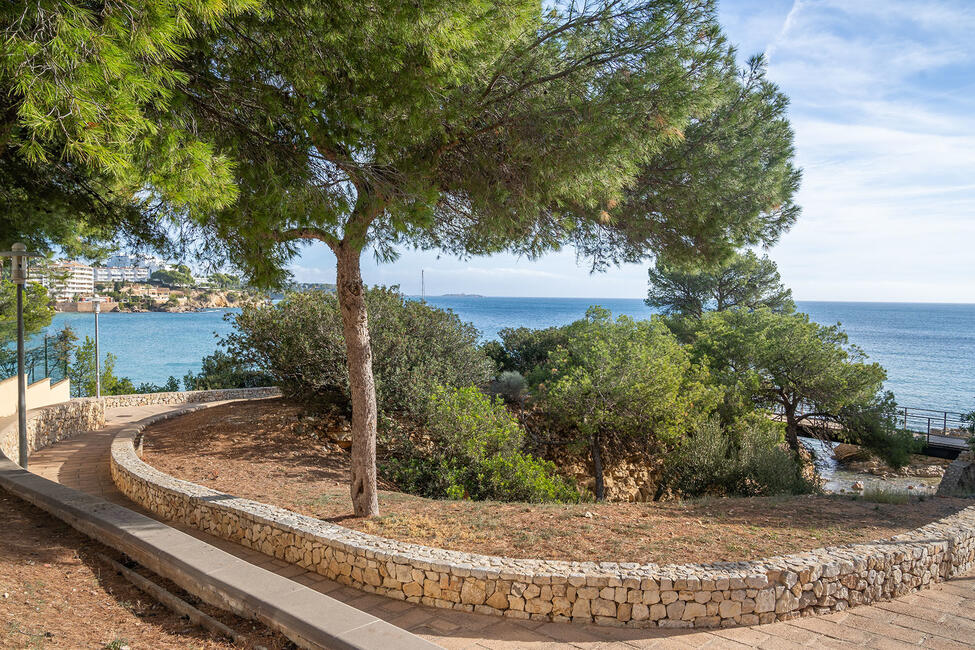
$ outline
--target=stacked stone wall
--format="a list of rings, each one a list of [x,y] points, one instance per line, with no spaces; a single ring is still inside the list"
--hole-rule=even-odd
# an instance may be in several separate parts
[[[100,428],[105,423],[105,410],[111,408],[164,404],[198,403],[239,399],[253,399],[279,396],[281,391],[275,387],[268,388],[230,389],[139,394],[73,399],[53,405],[29,410],[27,422],[28,450],[32,452],[72,436]],[[0,452],[15,462],[18,458],[18,424],[16,416],[10,416],[0,428]]]
[[[101,398],[106,409],[113,408],[152,405],[174,405],[188,403],[197,403],[241,399],[255,399],[280,396],[280,390],[276,387],[265,387],[263,388],[224,389],[192,391],[165,392],[108,396]]]
[[[75,435],[99,428],[104,424],[104,409],[97,400],[70,400],[62,403],[30,411],[27,421],[27,436],[29,453]],[[0,431],[0,452],[16,462],[18,458],[19,434],[17,417],[13,415]]]
[[[565,621],[639,627],[706,627],[756,624],[832,612],[906,594],[970,570],[975,564],[975,507],[890,539],[746,562],[658,566],[654,564],[570,562],[494,557],[421,546],[366,534],[276,507],[228,495],[166,475],[141,461],[136,451],[140,427],[123,430],[113,443],[111,464],[114,482],[128,497],[164,518],[181,522],[371,593],[436,607],[543,621]]]

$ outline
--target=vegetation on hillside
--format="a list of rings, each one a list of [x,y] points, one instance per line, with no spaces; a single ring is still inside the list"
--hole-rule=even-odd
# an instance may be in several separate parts
[[[337,257],[337,293],[291,293],[278,305],[245,308],[221,352],[183,380],[187,387],[240,386],[272,381],[306,404],[335,407],[352,417],[351,497],[357,516],[377,515],[377,431],[383,430],[388,473],[420,492],[454,497],[574,500],[574,489],[531,452],[554,444],[591,457],[596,496],[602,496],[603,455],[636,450],[669,468],[661,486],[679,493],[765,494],[806,489],[799,472],[799,427],[826,423],[897,465],[912,442],[892,424],[893,398],[881,391],[885,372],[848,341],[839,326],[821,326],[798,313],[772,262],[741,249],[773,243],[798,217],[793,198],[799,183],[784,95],[768,80],[760,57],[741,67],[720,29],[714,0],[555,2],[332,3],[238,0],[227,2],[153,0],[125,9],[70,1],[3,8],[0,68],[0,245],[23,239],[31,248],[97,255],[121,239],[158,249],[190,235],[203,235],[202,255],[237,265],[255,285],[282,285],[288,265],[307,242],[324,242]],[[359,262],[364,249],[389,262],[404,244],[465,255],[512,251],[531,257],[572,245],[595,269],[654,258],[648,302],[667,314],[641,323],[597,310],[563,328],[504,330],[500,341],[481,347],[476,330],[453,316],[385,289],[365,290]],[[77,393],[91,394],[95,372],[90,340],[77,348],[71,370]],[[105,394],[138,390],[105,359],[100,380]],[[193,282],[185,267],[155,278],[174,287]],[[30,328],[49,319],[33,295]],[[783,424],[767,421],[774,408],[783,410]],[[9,290],[2,289],[0,309],[9,313]],[[216,284],[237,288],[228,275]]]
[[[541,4],[536,1],[420,4],[362,2],[342,5],[270,0],[261,13],[243,13],[202,25],[181,68],[196,130],[235,162],[236,202],[205,214],[200,222],[212,241],[260,283],[278,283],[304,242],[324,242],[335,255],[352,410],[352,499],[358,516],[377,515],[375,456],[378,415],[369,314],[360,271],[361,252],[371,248],[382,262],[393,260],[401,244],[465,254],[515,251],[532,257],[571,244],[596,267],[655,256],[692,263],[716,261],[743,245],[772,243],[799,213],[791,200],[800,176],[793,165],[792,131],[785,117],[786,98],[765,77],[761,59],[740,68],[718,25],[713,0],[644,0]]]

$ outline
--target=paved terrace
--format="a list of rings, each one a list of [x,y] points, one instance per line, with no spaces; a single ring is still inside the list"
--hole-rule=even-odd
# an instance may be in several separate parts
[[[715,630],[666,630],[611,628],[602,626],[524,621],[437,609],[382,597],[345,587],[318,574],[180,524],[170,525],[251,563],[274,572],[387,621],[446,648],[501,649],[584,648],[588,650],[618,650],[636,648],[906,648],[975,648],[975,572],[892,602],[861,607],[825,616],[804,618],[761,626]],[[171,406],[143,406],[108,410],[106,427],[33,453],[30,463],[31,472],[72,487],[159,519],[130,501],[115,488],[109,471],[109,450],[112,439],[123,426],[153,415],[182,408]]]

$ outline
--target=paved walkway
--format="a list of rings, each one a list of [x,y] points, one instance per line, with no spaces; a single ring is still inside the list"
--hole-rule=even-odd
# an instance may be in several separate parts
[[[390,599],[348,588],[301,568],[179,524],[170,524],[234,555],[313,588],[450,649],[514,649],[583,648],[589,650],[617,650],[637,648],[865,648],[891,649],[911,647],[950,648],[975,648],[975,574],[953,580],[926,591],[890,602],[820,617],[810,617],[761,626],[708,631],[622,629],[599,626],[523,621],[437,609]],[[108,457],[111,440],[123,425],[173,408],[166,405],[115,409],[109,412],[107,427],[34,453],[29,464],[32,472],[154,517],[119,493],[111,480]]]

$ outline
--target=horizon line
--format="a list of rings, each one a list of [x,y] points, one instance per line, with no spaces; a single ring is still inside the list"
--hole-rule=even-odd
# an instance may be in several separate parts
[[[460,298],[464,297],[479,298],[534,299],[590,300],[634,300],[644,302],[643,298],[620,297],[576,296],[527,296],[493,295],[458,292],[452,292],[444,294],[427,294],[425,298]],[[809,303],[813,302],[830,303],[871,304],[898,304],[975,306],[975,302],[927,301],[909,300],[862,300],[840,299],[801,299],[797,298],[793,300],[798,303]],[[404,293],[404,296],[420,298],[422,294]]]

